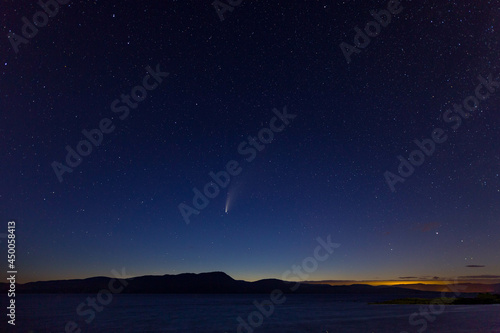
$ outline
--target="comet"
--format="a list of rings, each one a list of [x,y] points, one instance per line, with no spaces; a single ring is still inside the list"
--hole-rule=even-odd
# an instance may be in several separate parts
[[[229,207],[230,203],[230,198],[229,191],[227,194],[225,206],[225,213],[228,214]]]

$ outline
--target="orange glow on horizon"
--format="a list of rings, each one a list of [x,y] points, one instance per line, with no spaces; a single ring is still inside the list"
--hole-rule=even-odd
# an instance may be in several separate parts
[[[309,281],[304,283],[317,284],[326,284],[334,286],[346,286],[360,284],[374,286],[400,286],[403,288],[425,291],[444,292],[453,292],[457,290],[465,293],[488,292],[495,292],[495,287],[491,285],[499,283],[499,281],[495,279],[494,281],[488,280],[490,281],[452,280],[422,280],[400,281],[389,280],[385,281]],[[454,285],[458,287],[453,288]]]
[[[364,285],[379,286],[383,285],[388,286],[400,285],[421,284],[444,285],[453,284],[457,282],[462,283],[467,283],[470,281],[462,281],[440,280],[413,280],[409,281],[379,280],[368,280],[366,281],[309,281],[306,283],[317,284],[325,284],[337,286],[344,285],[362,284]]]

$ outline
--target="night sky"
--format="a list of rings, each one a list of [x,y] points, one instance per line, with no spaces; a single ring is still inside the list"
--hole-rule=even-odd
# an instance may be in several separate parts
[[[367,46],[358,38],[359,47],[346,58],[340,44],[355,48],[354,36],[374,19],[369,11],[388,10],[388,1],[335,0],[245,1],[222,14],[222,21],[210,1],[68,1],[30,38],[23,38],[24,16],[32,26],[33,15],[42,9],[36,1],[4,1],[1,6],[0,66],[0,232],[7,233],[7,221],[16,220],[18,282],[110,275],[124,266],[127,276],[223,271],[238,279],[281,278],[283,272],[313,254],[319,236],[342,245],[309,276],[309,280],[386,280],[410,278],[500,277],[500,139],[500,62],[499,58],[500,4],[496,1],[401,1],[399,14],[391,14],[391,20]],[[208,173],[225,171],[229,162],[235,175],[205,207],[190,215],[187,224],[178,207],[193,207],[194,188],[200,191],[213,180]],[[415,153],[425,159],[408,177],[400,177],[398,155],[407,160],[412,152],[437,129],[443,142],[436,144],[433,154]],[[101,127],[105,129],[100,145],[78,146],[87,156],[72,160],[71,174],[65,156],[86,138],[82,132]],[[470,114],[453,107],[475,94],[476,88],[484,98]],[[392,189],[386,178],[389,171],[397,180]],[[2,238],[1,251],[7,253],[6,241]],[[278,119],[285,111],[291,119]]]

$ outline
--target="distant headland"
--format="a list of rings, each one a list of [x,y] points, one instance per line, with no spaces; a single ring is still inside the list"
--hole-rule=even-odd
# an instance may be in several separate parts
[[[258,294],[269,293],[277,289],[284,293],[305,294],[390,294],[398,296],[415,296],[433,293],[435,291],[424,291],[407,288],[403,286],[374,286],[362,284],[354,284],[341,286],[308,282],[291,282],[274,279],[267,279],[251,282],[235,279],[223,272],[195,273],[186,273],[175,275],[149,275],[130,278],[112,277],[94,277],[83,279],[44,281],[26,283],[16,285],[16,293],[24,294],[59,293],[96,293],[103,289],[114,290],[119,290],[119,293],[136,294]],[[489,285],[495,292],[500,293],[500,284]],[[0,290],[8,291],[8,283],[0,283]],[[464,292],[472,292],[472,287]]]

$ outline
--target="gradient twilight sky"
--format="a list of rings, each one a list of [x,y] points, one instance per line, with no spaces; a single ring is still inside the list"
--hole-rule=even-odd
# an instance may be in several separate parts
[[[16,220],[18,278],[20,282],[111,275],[111,270],[124,268],[128,276],[190,272],[223,271],[238,279],[278,278],[293,265],[313,255],[318,237],[342,244],[307,280],[366,280],[414,278],[500,276],[500,87],[454,131],[441,115],[472,94],[480,83],[478,76],[500,78],[499,56],[500,6],[497,1],[401,1],[402,11],[348,63],[339,45],[344,42],[352,45],[356,26],[362,28],[373,19],[369,11],[387,9],[387,1],[244,1],[221,21],[210,1],[70,1],[16,53],[7,37],[9,31],[21,35],[23,15],[30,19],[40,8],[35,1],[4,1],[1,6],[0,69],[0,147],[2,154],[0,173],[0,232],[6,233],[8,220]],[[239,161],[242,171],[186,225],[179,211],[180,202],[192,206],[193,188],[201,189],[210,179],[209,172],[223,171],[230,160]],[[412,141],[430,138],[434,128],[443,128],[448,138],[392,193],[384,177],[386,170],[398,174],[398,154],[406,158],[418,147]],[[115,129],[59,183],[51,162],[65,163],[67,145],[75,149],[85,130],[95,129],[103,118],[111,119]],[[275,108],[281,113],[285,105],[288,113],[297,116],[249,163],[238,151],[239,144],[269,125]],[[110,105],[144,81],[148,66],[170,74],[122,120]],[[0,239],[2,254],[7,252],[5,239]]]

